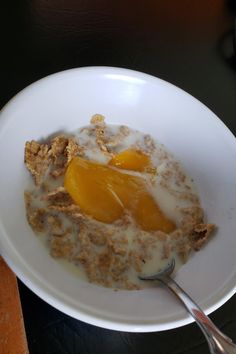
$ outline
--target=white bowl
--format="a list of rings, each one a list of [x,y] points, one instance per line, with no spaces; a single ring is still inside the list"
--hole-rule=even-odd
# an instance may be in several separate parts
[[[122,331],[143,332],[166,330],[184,325],[193,321],[177,300],[164,288],[147,289],[142,291],[115,291],[84,282],[68,271],[50,256],[28,225],[25,216],[23,192],[29,182],[29,175],[23,163],[24,146],[25,140],[40,139],[60,130],[73,130],[88,123],[91,115],[98,113],[105,115],[109,123],[125,124],[151,134],[165,145],[180,159],[196,182],[208,220],[218,225],[218,232],[205,248],[191,258],[188,263],[179,270],[176,279],[208,314],[215,310],[234,294],[236,287],[236,235],[236,147],[235,138],[220,120],[206,107],[187,93],[164,81],[142,73],[118,68],[100,67],[89,67],[66,71],[45,78],[29,86],[11,100],[2,111],[0,117],[0,249],[3,257],[21,280],[34,292],[54,307],[80,320],[99,326]]]

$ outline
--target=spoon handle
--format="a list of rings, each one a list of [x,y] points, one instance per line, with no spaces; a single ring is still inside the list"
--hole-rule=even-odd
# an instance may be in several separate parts
[[[211,354],[236,354],[236,346],[229,337],[223,334],[213,323],[208,316],[206,316],[200,308],[182,288],[169,276],[167,275],[158,279],[167,286],[178,298],[184,305],[187,310],[192,316],[195,320],[204,334],[207,340]]]

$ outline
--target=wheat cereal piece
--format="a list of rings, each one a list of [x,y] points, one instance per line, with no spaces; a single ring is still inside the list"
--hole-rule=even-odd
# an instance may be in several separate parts
[[[63,231],[62,223],[61,219],[57,216],[51,215],[49,215],[46,220],[48,225],[50,234],[56,235],[60,235],[63,234],[64,230]]]
[[[114,148],[121,144],[123,139],[129,135],[130,133],[130,131],[128,127],[126,126],[121,126],[119,129],[118,133],[107,138],[106,142],[106,146],[109,148]]]
[[[100,272],[99,272],[98,268],[99,268],[98,264],[94,262],[94,263],[87,264],[86,267],[87,274],[90,282],[95,282],[106,287],[111,287],[112,285],[111,277],[106,277],[107,273],[105,271],[105,274]]]
[[[194,219],[196,223],[202,223],[203,221],[203,212],[202,208],[198,205],[190,207],[182,208],[180,210],[184,215],[188,215],[189,216],[193,219]]]
[[[127,254],[127,249],[124,247],[122,247],[118,244],[113,244],[111,248],[113,253],[119,255],[123,256]]]
[[[79,229],[79,232],[78,237],[80,242],[81,250],[86,249],[88,252],[91,248],[91,242],[87,232],[87,228],[86,224],[82,224]]]
[[[97,138],[98,139],[96,140],[101,139],[105,142],[104,143],[107,141],[106,134],[106,126],[105,124],[103,125],[97,125],[95,128],[95,134]]]
[[[26,191],[25,190],[24,197],[25,201],[26,213],[27,220],[29,224],[36,233],[45,231],[44,230],[44,223],[46,214],[46,210],[42,208],[33,208],[32,205],[32,195],[30,192]]]
[[[123,138],[123,137],[120,133],[116,133],[118,134],[111,136],[113,137],[109,137],[106,141],[106,146],[110,148],[114,148],[120,144]]]
[[[191,235],[194,229],[197,224],[196,220],[193,215],[187,214],[185,214],[180,223],[180,228],[184,236],[185,235]]]
[[[191,237],[191,235],[194,229],[197,224],[201,224],[203,221],[203,211],[201,207],[197,204],[197,205],[191,207],[181,208],[179,209],[180,211],[183,215],[183,217],[180,224],[180,230],[183,234],[184,235],[189,236],[190,239]]]
[[[89,237],[91,241],[94,245],[100,246],[104,246],[106,243],[106,236],[104,234],[91,232],[90,234],[89,232]]]
[[[131,252],[132,256],[131,255],[132,259],[132,263],[134,268],[137,273],[140,273],[142,271],[143,261],[145,258],[143,257],[139,254],[136,252],[135,251]]]
[[[199,224],[197,225],[196,225],[193,231],[191,237],[192,235],[193,249],[198,252],[209,239],[215,229],[215,225],[213,224]]]
[[[123,125],[121,125],[119,129],[120,133],[124,136],[128,136],[130,134],[130,130],[127,126]]]
[[[89,232],[89,237],[91,242],[95,245],[100,246],[104,246],[106,243],[107,238],[105,233],[102,232],[98,230],[99,231],[93,230]]]
[[[188,259],[189,254],[191,250],[191,247],[189,243],[184,241],[180,242],[179,242],[177,246],[177,251],[180,258],[183,263],[186,263]]]
[[[59,135],[52,139],[51,143],[51,147],[50,152],[51,155],[54,159],[55,160],[58,156],[63,155],[65,150],[68,143],[68,139],[67,137],[63,135]]]
[[[109,152],[104,139],[101,137],[100,137],[96,139],[96,142],[98,146],[102,152],[107,153]],[[101,130],[100,131],[101,133]]]
[[[51,160],[50,154],[49,151],[49,146],[46,144],[40,144],[33,140],[31,141],[27,141],[25,145],[25,149],[24,160],[25,163],[27,168],[32,175],[34,179],[36,185],[40,185],[45,174],[50,164]]]
[[[43,232],[45,229],[45,222],[46,210],[43,208],[28,208],[26,215],[27,217],[28,222],[34,231],[37,233]]]
[[[82,156],[84,151],[84,148],[78,144],[79,143],[74,140],[74,138],[63,136],[65,135],[61,135],[56,137],[52,140],[51,146],[50,153],[53,159],[53,164],[55,167],[55,169],[52,169],[51,173],[50,173],[52,177],[57,178],[61,176],[65,173],[66,168],[70,161],[76,156]]]
[[[112,233],[107,231],[106,227],[98,225],[97,222],[91,222],[91,220],[85,216],[83,221],[84,221],[82,225],[79,227],[81,228],[80,232],[89,240],[89,244],[97,246],[103,246],[107,244],[107,239],[111,237]]]
[[[151,136],[148,133],[146,136],[145,134],[144,141],[145,145],[148,153],[150,154],[153,153],[156,148],[155,143]]]
[[[114,225],[121,227],[126,227],[130,224],[133,223],[132,218],[132,217],[128,211],[124,211],[124,213],[122,217],[114,222]]]
[[[55,206],[56,205],[64,206],[71,205],[73,202],[70,196],[64,187],[61,186],[50,192],[48,194],[44,195],[43,199],[47,200],[50,204]]]
[[[36,209],[32,207],[32,195],[31,193],[26,191],[24,194],[25,201],[26,215],[27,219],[29,224],[36,233],[44,231],[44,220],[46,213],[44,209]]]
[[[65,150],[66,151],[67,161],[67,165],[71,161],[73,157],[78,156],[83,156],[84,150],[85,149],[74,140],[75,139],[69,138],[68,141],[68,143]]]
[[[193,193],[187,192],[183,192],[179,194],[178,195],[179,199],[182,200],[188,200],[194,204],[198,205],[199,203],[199,199],[197,195]]]
[[[173,172],[171,170],[167,169],[165,170],[164,170],[160,172],[160,176],[166,181],[171,180],[169,179],[173,176]]]
[[[95,125],[95,129],[96,143],[102,152],[107,153],[109,152],[107,147],[106,145],[107,139],[105,136],[105,127],[106,129],[105,119],[102,115],[96,114],[94,115],[93,115],[90,121],[91,124]]]
[[[65,258],[69,259],[72,253],[73,249],[73,244],[70,238],[71,234],[67,230],[64,234],[60,235],[51,235],[50,242],[51,249],[50,251],[51,255],[55,258]]]
[[[127,254],[127,250],[128,242],[127,238],[125,236],[121,236],[117,238],[113,238],[111,234],[107,236],[107,245],[109,249],[109,253],[110,252],[115,255],[123,255],[123,256]],[[115,234],[115,231],[114,232]]]
[[[126,257],[123,257],[119,255],[113,255],[112,259],[111,257],[111,262],[109,271],[113,280],[115,281],[119,281],[120,280],[123,273],[125,273],[128,268],[128,262]]]
[[[160,231],[153,232],[153,234],[156,238],[157,239],[161,241],[166,241],[167,239],[167,234],[162,231],[158,230]]]
[[[157,168],[156,167],[148,166],[145,168],[145,172],[153,175],[154,176],[158,175],[157,174]],[[154,180],[155,182],[155,179]]]
[[[52,171],[51,171],[50,175],[54,178],[57,179],[57,178],[62,176],[64,175],[66,170],[66,166],[62,166],[64,167],[60,167]]]
[[[105,122],[105,117],[103,115],[99,114],[94,114],[91,118],[90,123],[94,125],[97,125],[102,124],[102,126]]]
[[[50,175],[55,179],[61,176],[65,173],[66,163],[67,163],[67,159],[65,155],[65,150],[68,143],[68,138],[63,135],[59,135],[52,139],[51,143],[50,154],[52,158],[53,164],[52,169],[51,167]]]
[[[59,157],[60,156],[66,156],[67,158],[67,162],[69,163],[72,158],[77,155],[82,155],[83,153],[83,148],[75,139],[71,137],[67,137],[63,135],[59,135],[61,136],[57,136],[52,140],[51,145],[50,154],[55,158]]]
[[[48,208],[49,210],[62,213],[66,215],[76,223],[80,223],[79,224],[87,218],[88,217],[82,214],[80,209],[79,206],[78,206],[74,204],[64,205],[60,204],[56,204],[54,205],[49,205]]]
[[[112,256],[110,252],[106,251],[101,253],[98,255],[98,269],[101,274],[101,272],[105,273],[104,272],[108,273],[109,271],[112,260]]]
[[[80,262],[80,263],[84,265],[88,262],[89,256],[87,251],[83,250],[81,251],[80,251],[78,256],[77,258]]]
[[[177,229],[173,231],[170,235],[171,239],[174,240],[181,240],[179,239],[183,238],[183,230],[179,229]]]

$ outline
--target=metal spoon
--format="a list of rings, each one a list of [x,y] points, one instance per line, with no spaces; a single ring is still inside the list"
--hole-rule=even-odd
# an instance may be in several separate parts
[[[198,325],[204,334],[207,340],[211,354],[236,354],[236,346],[231,339],[222,333],[204,313],[200,308],[191,298],[170,276],[174,270],[175,266],[175,261],[173,258],[170,263],[163,269],[159,272],[153,275],[139,275],[139,279],[152,281],[157,280],[161,282],[165,285],[175,294],[195,320]]]

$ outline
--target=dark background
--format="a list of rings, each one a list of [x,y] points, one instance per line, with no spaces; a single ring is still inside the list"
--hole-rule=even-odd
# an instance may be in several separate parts
[[[236,133],[236,62],[233,43],[235,1],[217,0],[150,0],[140,1],[128,0],[124,1],[106,0],[23,0],[0,2],[0,103],[1,107],[21,89],[38,79],[55,72],[75,67],[94,65],[105,65],[123,67],[142,71],[164,79],[182,88],[200,100],[221,118],[234,134]],[[176,353],[203,354],[209,352],[202,334],[195,324],[165,332],[141,334],[122,333],[98,328],[73,319],[56,310],[38,298],[19,281],[19,286],[30,354],[38,354],[133,353]],[[236,295],[210,317],[222,330],[236,341]]]

